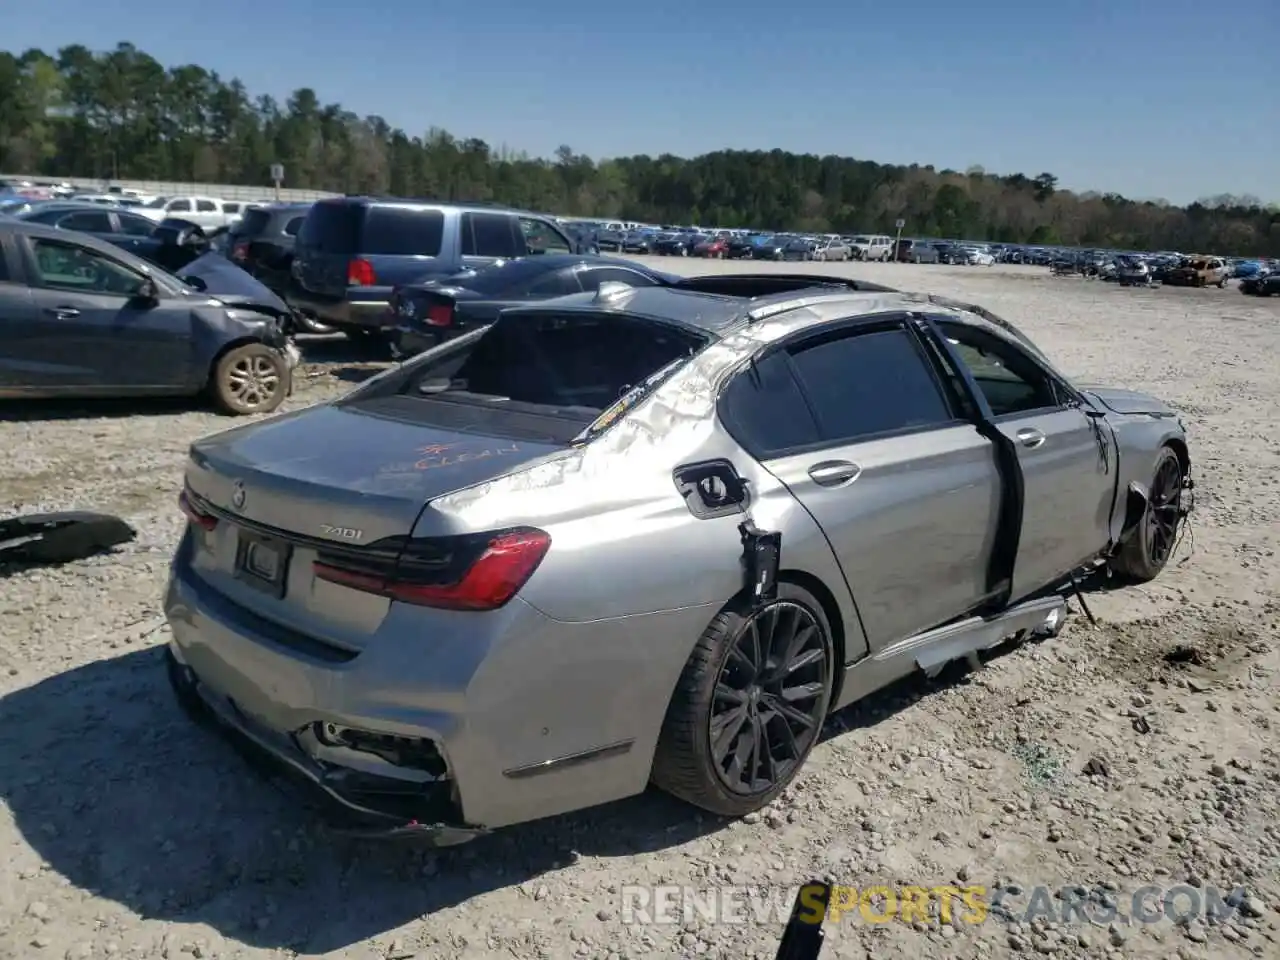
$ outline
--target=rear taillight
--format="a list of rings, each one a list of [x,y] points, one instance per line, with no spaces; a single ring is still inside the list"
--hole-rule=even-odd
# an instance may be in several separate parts
[[[353,259],[348,262],[347,269],[347,286],[375,286],[377,281],[373,266],[369,261],[362,259]]]
[[[211,514],[203,511],[196,503],[185,488],[179,494],[178,501],[180,509],[191,523],[206,531],[212,531],[217,525],[217,518]]]
[[[461,538],[451,541],[410,541],[393,561],[375,561],[365,553],[322,553],[313,564],[313,573],[318,579],[408,604],[461,611],[486,611],[501,608],[514,597],[541,563],[551,543],[550,536],[542,530],[526,528],[490,535],[487,539]]]
[[[236,262],[245,262],[248,258],[249,243],[245,241],[241,241],[234,244],[231,253],[231,259]]]
[[[453,321],[453,306],[450,304],[433,304],[428,307],[426,317],[426,323],[431,326],[440,327],[446,327],[451,325]]]

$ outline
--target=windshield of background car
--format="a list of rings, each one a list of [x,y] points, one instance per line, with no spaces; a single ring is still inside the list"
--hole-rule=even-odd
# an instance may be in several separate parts
[[[701,336],[644,319],[617,314],[508,312],[482,333],[469,350],[448,351],[416,368],[400,392],[432,401],[475,404],[492,409],[495,398],[518,406],[512,413],[532,412],[574,422],[581,428],[599,421],[601,414],[626,398],[630,404],[638,399],[634,391],[644,387],[653,375],[696,353],[706,342]]]

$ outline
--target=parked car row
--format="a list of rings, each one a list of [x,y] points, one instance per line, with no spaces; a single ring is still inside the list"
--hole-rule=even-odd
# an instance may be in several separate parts
[[[1085,250],[1062,252],[1048,264],[1053,275],[1076,276],[1115,282],[1122,286],[1154,286],[1217,287],[1224,290],[1232,278],[1239,278],[1241,293],[1266,296],[1280,291],[1277,264],[1266,261],[1242,261],[1207,255],[1116,253],[1110,251]]]

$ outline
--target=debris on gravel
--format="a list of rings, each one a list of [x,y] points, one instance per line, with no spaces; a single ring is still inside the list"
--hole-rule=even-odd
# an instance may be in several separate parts
[[[1216,958],[1280,957],[1280,756],[1277,633],[1280,622],[1280,456],[1270,438],[1280,400],[1280,303],[1214,290],[1140,290],[1051,278],[1043,270],[855,264],[806,266],[979,303],[1020,325],[1071,376],[1149,390],[1178,406],[1191,434],[1199,507],[1173,564],[1146,587],[1094,591],[1086,599],[1099,624],[1075,614],[1058,637],[999,652],[980,669],[912,679],[834,716],[802,775],[769,810],[729,823],[654,793],[443,850],[359,843],[326,835],[312,815],[179,713],[162,675],[160,653],[168,635],[159,609],[169,557],[184,525],[175,502],[187,445],[195,438],[239,423],[183,403],[28,404],[0,411],[0,515],[72,508],[117,513],[139,536],[113,553],[62,566],[18,570],[0,581],[0,933],[0,956],[78,958],[346,957],[351,958],[772,957],[797,886],[817,877],[842,885],[823,956],[867,958]],[[334,398],[384,365],[333,339],[302,344],[308,358],[286,410]],[[674,269],[703,273],[736,265],[684,262]]]

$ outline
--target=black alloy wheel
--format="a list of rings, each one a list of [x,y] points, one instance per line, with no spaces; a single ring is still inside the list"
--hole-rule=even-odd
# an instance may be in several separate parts
[[[1175,546],[1182,517],[1182,492],[1183,480],[1181,467],[1176,457],[1162,458],[1152,484],[1149,506],[1146,519],[1150,558],[1153,563],[1163,567],[1171,557]]]
[[[826,708],[826,693],[830,683],[827,651],[822,628],[813,613],[796,602],[779,601],[750,618],[728,651],[716,681],[708,731],[709,743],[717,774],[728,790],[747,797],[769,792],[776,784],[790,779],[820,732]]]

